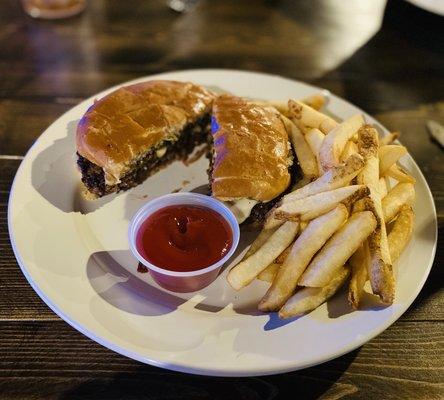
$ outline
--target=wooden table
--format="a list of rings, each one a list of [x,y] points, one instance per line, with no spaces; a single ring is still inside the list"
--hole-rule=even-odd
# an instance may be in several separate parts
[[[260,399],[283,398],[288,391],[300,399],[420,399],[444,398],[443,374],[444,304],[443,278],[444,168],[443,150],[429,138],[425,124],[430,118],[444,124],[444,55],[444,19],[421,10],[403,1],[389,1],[381,27],[384,3],[378,0],[351,2],[340,0],[274,1],[200,0],[190,13],[177,14],[166,7],[166,1],[90,0],[88,9],[79,17],[57,22],[33,20],[22,13],[18,0],[1,0],[0,9],[0,398],[115,399],[119,398],[150,399]],[[46,127],[65,111],[85,98],[112,85],[141,76],[164,71],[202,67],[231,68],[269,72],[313,83],[347,99],[373,115],[389,129],[402,131],[402,139],[422,169],[433,192],[439,217],[440,235],[435,264],[422,292],[405,315],[381,335],[354,352],[316,367],[277,376],[235,379],[191,376],[147,366],[123,357],[89,340],[62,321],[38,298],[21,273],[10,246],[7,225],[7,200],[14,175],[25,152]]]

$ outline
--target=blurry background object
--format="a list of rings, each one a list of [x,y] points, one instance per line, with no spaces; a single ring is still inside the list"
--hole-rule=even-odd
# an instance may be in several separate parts
[[[190,11],[197,2],[199,0],[167,0],[168,7],[175,11],[180,13]]]
[[[427,121],[427,126],[429,130],[429,132],[433,139],[435,139],[444,149],[444,126],[435,121],[431,120]]]
[[[21,0],[24,8],[27,13],[34,18],[55,19],[70,17],[78,14],[83,11],[86,5],[86,0]]]

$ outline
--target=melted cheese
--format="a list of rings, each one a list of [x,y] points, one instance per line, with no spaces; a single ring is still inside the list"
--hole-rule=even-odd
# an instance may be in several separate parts
[[[224,202],[225,205],[232,211],[236,218],[239,224],[245,221],[250,215],[252,209],[258,202],[258,201],[245,198],[240,200],[234,201]]]
[[[160,147],[160,148],[156,150],[156,156],[159,158],[163,157],[165,154],[167,149],[164,145],[164,147]]]

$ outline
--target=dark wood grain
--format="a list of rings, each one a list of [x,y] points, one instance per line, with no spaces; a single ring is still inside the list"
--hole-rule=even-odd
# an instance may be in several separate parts
[[[16,322],[3,323],[0,351],[2,355],[2,366],[0,370],[0,392],[7,396],[19,395],[39,399],[48,398],[79,399],[102,398],[111,399],[132,398],[179,399],[187,398],[200,399],[258,399],[285,398],[285,389],[291,390],[295,398],[312,399],[316,398],[331,399],[352,397],[358,399],[367,399],[370,392],[375,398],[392,399],[441,399],[444,376],[442,366],[444,331],[444,322],[399,322],[359,350],[335,360],[306,370],[262,378],[239,379],[188,376],[143,365],[115,354],[92,342],[62,322]],[[422,332],[425,328],[428,333],[426,337]]]
[[[0,8],[0,399],[110,399],[126,398],[185,399],[272,399],[288,398],[287,393],[302,399],[444,399],[443,345],[444,309],[443,271],[444,247],[444,161],[442,148],[430,140],[425,124],[430,119],[444,124],[444,74],[443,19],[415,7],[404,1],[389,0],[382,23],[378,16],[378,1],[348,2],[340,0],[266,0],[253,2],[200,0],[190,13],[178,14],[168,9],[164,0],[151,1],[91,0],[82,16],[61,21],[38,21],[25,16],[17,0],[2,0]],[[42,131],[63,113],[85,98],[113,85],[142,76],[166,71],[192,68],[232,68],[267,72],[305,81],[323,87],[355,104],[374,116],[389,129],[402,131],[402,140],[418,163],[431,188],[438,212],[439,240],[435,262],[428,280],[414,304],[393,326],[358,350],[330,362],[301,371],[268,377],[233,379],[190,376],[143,365],[112,352],[89,340],[63,322],[38,298],[21,273],[10,245],[7,224],[7,202],[13,178],[23,156]]]

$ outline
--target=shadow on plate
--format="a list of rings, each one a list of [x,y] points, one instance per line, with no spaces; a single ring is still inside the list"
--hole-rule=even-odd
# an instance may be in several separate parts
[[[128,269],[137,271],[137,263],[129,250],[116,250],[112,251],[102,251],[91,254],[87,262],[87,274],[90,284],[98,295],[107,302],[120,310],[134,314],[154,316],[166,314],[172,312],[181,306],[191,309],[214,313],[225,312],[232,314],[238,314],[257,315],[261,314],[257,309],[257,299],[252,299],[241,302],[231,301],[237,297],[237,293],[230,287],[223,276],[219,276],[213,283],[197,292],[185,293],[176,293],[170,292],[158,286],[151,278],[148,273],[139,273],[140,277],[132,273]],[[243,236],[240,244],[232,258],[226,263],[221,272],[240,257],[242,253],[258,233],[247,230]]]
[[[113,306],[123,311],[139,315],[154,316],[166,314],[173,311],[188,300],[187,299],[176,296],[156,287],[153,285],[138,278],[124,268],[116,259],[127,259],[131,261],[132,257],[129,250],[117,250],[115,251],[104,251],[93,253],[90,257],[87,263],[87,275],[90,283],[93,288],[100,297]],[[134,268],[137,269],[137,262],[133,260]]]

